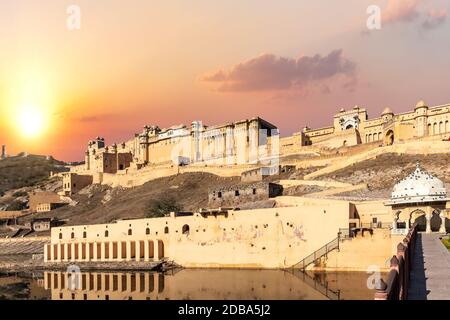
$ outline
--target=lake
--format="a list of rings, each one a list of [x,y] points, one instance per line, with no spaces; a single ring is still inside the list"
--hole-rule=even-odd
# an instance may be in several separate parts
[[[368,274],[363,272],[303,273],[299,271],[267,270],[203,269],[180,269],[164,273],[150,272],[86,272],[74,273],[60,272],[0,273],[0,299],[17,300],[21,299],[36,300],[40,299],[61,300],[208,300],[263,300],[267,299],[282,300],[350,300],[373,299],[374,291],[367,288]]]

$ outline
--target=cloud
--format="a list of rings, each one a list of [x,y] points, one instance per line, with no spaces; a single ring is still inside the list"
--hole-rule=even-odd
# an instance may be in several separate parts
[[[439,11],[437,10],[433,10],[429,11],[425,20],[422,24],[422,28],[426,30],[431,30],[436,28],[443,24],[446,20],[448,16],[447,10],[443,9]]]
[[[305,88],[311,84],[316,84],[333,78],[340,75],[351,79],[355,79],[355,63],[346,58],[342,54],[342,50],[335,50],[325,56],[318,55],[310,56],[303,56],[297,59],[293,58],[279,57],[272,54],[264,54],[233,66],[228,71],[224,70],[220,70],[201,76],[199,80],[217,85],[216,89],[219,91],[253,91],[284,90],[294,88],[301,89]]]
[[[400,22],[409,23],[416,21],[424,16],[425,17],[421,24],[422,29],[427,30],[431,30],[436,28],[445,23],[448,15],[446,9],[438,10],[432,9],[427,13],[419,9],[419,7],[425,0],[389,0],[387,5],[382,14],[382,22],[386,25],[392,24]]]
[[[385,24],[400,22],[411,22],[417,19],[420,15],[418,8],[417,8],[421,0],[389,0],[387,5],[382,14],[382,22]]]

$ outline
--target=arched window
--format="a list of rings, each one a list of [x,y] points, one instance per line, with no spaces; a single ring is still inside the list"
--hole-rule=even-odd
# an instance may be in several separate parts
[[[62,233],[59,233],[59,239],[62,239]]]
[[[87,234],[85,230],[83,233],[83,238],[86,238],[87,236]]]
[[[74,233],[72,231],[71,235],[71,239],[74,239]]]
[[[128,231],[128,235],[131,236],[132,234],[132,229],[129,229]]]
[[[189,234],[189,225],[185,224],[186,225],[183,225],[182,229],[182,233],[185,234]]]
[[[164,233],[167,234],[169,233],[169,228],[166,226],[164,230]]]
[[[146,235],[149,235],[150,233],[150,228],[146,228]]]
[[[107,237],[109,236],[109,231],[107,230],[105,230],[104,236]]]

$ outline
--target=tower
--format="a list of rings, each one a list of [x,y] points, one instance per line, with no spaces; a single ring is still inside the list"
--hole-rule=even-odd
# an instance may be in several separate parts
[[[417,103],[417,104],[415,108],[416,132],[416,136],[421,137],[426,136],[430,134],[427,123],[428,111],[428,107],[425,102],[422,100]]]
[[[6,157],[6,145],[2,145],[2,151],[0,160],[1,159],[5,159]]]

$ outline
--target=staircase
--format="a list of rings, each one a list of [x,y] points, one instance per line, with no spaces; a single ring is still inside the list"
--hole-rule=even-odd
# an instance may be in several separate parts
[[[323,246],[297,263],[290,267],[293,269],[300,269],[301,271],[305,271],[306,267],[313,263],[317,263],[318,260],[323,257],[327,257],[328,253],[336,249],[339,251],[339,247],[340,239],[341,237],[339,232],[337,238],[334,239]]]

